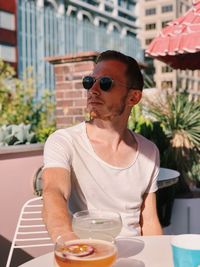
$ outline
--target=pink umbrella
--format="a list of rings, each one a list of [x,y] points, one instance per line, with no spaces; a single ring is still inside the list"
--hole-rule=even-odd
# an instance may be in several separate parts
[[[192,8],[184,15],[173,21],[169,23],[167,27],[163,28],[157,37],[151,42],[146,51],[146,54],[155,58],[168,64],[175,69],[192,69],[190,70],[200,69],[200,0],[195,3],[193,2]]]

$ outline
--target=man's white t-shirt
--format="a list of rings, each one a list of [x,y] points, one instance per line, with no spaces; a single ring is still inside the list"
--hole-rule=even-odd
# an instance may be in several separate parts
[[[157,191],[157,177],[159,170],[159,153],[157,147],[150,141],[138,134],[134,133],[133,134],[138,144],[138,148],[136,156],[128,167],[118,167],[110,165],[97,156],[93,149],[86,132],[86,123],[84,122],[74,126],[64,129],[60,129],[56,131],[47,139],[44,150],[44,168],[55,167],[61,167],[67,169],[71,175],[71,194],[69,202],[70,211],[74,212],[85,209],[99,209],[116,211],[120,213],[123,221],[123,227],[120,236],[129,236],[140,235],[141,231],[139,223],[140,217],[140,211],[143,194]]]

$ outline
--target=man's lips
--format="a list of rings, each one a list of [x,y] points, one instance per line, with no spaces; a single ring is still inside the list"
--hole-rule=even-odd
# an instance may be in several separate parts
[[[88,104],[97,105],[101,105],[102,103],[101,102],[93,101],[88,101]]]
[[[103,101],[102,101],[98,99],[88,99],[87,103],[89,104],[93,104],[91,105],[96,104],[94,105],[98,104],[97,105],[103,104]]]

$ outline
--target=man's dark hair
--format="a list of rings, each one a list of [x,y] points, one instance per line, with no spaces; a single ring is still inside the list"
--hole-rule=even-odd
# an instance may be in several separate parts
[[[102,61],[112,60],[116,60],[123,63],[127,65],[126,74],[128,82],[128,87],[131,89],[137,89],[142,91],[144,84],[142,73],[141,74],[140,68],[136,60],[133,58],[117,51],[112,50],[108,50],[103,52],[97,57],[96,62],[96,64]]]

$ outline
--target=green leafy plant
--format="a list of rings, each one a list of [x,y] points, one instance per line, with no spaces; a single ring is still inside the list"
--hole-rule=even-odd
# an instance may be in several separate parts
[[[132,108],[128,121],[128,128],[133,130],[137,133],[146,132],[144,131],[148,132],[152,130],[153,126],[151,121],[144,116],[142,112],[142,108],[141,105],[137,104],[139,105],[134,106],[134,108]]]
[[[200,155],[199,151],[200,143],[200,102],[195,102],[186,94],[165,94],[164,92],[155,99],[153,101],[148,99],[141,104],[134,107],[133,108],[129,118],[128,125],[129,128],[141,134],[155,143],[159,149],[160,153],[161,166],[178,170],[181,174],[181,175],[178,185],[173,186],[161,189],[157,191],[157,206],[159,219],[163,227],[168,226],[170,221],[173,203],[175,196],[183,196],[187,191],[187,195],[192,196],[191,190],[193,190],[197,187],[200,187]]]
[[[195,177],[192,173],[192,169],[194,164],[198,166],[200,163],[199,159],[200,135],[200,105],[199,101],[194,101],[190,98],[188,94],[184,93],[179,93],[169,94],[167,93],[165,98],[158,98],[156,102],[148,100],[145,106],[146,111],[151,117],[153,121],[161,122],[160,124],[166,137],[169,141],[169,146],[163,151],[162,155],[162,163],[163,167],[167,167],[177,169],[181,174],[179,181],[177,193],[182,193],[189,192],[191,188],[191,180],[194,184]]]
[[[56,128],[53,124],[52,126],[46,127],[39,129],[41,128],[36,128],[36,131],[35,129],[37,139],[39,142],[44,143],[50,134],[54,132],[56,129]]]
[[[36,89],[32,72],[30,67],[26,72],[22,80],[15,78],[15,74],[13,69],[7,64],[0,60],[0,115],[1,119],[0,121],[0,125],[18,125],[22,123],[26,125],[31,125],[30,129],[35,132],[36,136],[37,142],[44,142],[50,133],[55,130],[55,107],[54,98],[53,94],[46,90],[40,101],[36,101]]]
[[[162,155],[164,151],[169,145],[169,138],[167,138],[159,121],[155,121],[144,115],[144,109],[143,105],[139,104],[132,108],[131,113],[129,117],[128,124],[128,128],[134,131],[134,132],[142,134],[144,136],[156,144],[159,149],[161,155]]]
[[[197,155],[197,160],[192,163],[192,166],[190,170],[189,169],[187,174],[189,179],[190,179],[192,185],[193,183],[196,187],[200,188],[200,157],[198,152]]]
[[[31,125],[27,125],[22,124],[18,125],[11,125],[7,126],[5,125],[1,127],[0,128],[0,146],[16,145],[25,144],[35,143],[36,142],[36,138],[35,133],[31,132],[30,127],[31,129]]]

